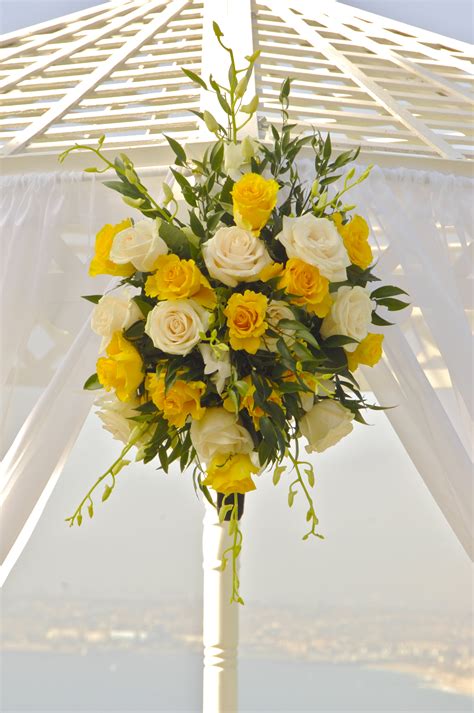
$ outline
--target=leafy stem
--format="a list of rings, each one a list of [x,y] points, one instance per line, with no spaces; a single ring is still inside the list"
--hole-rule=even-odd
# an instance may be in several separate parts
[[[119,456],[114,462],[97,480],[92,486],[81,501],[72,516],[65,518],[71,528],[76,523],[79,527],[82,523],[82,509],[88,502],[88,512],[91,519],[93,516],[93,504],[92,495],[97,488],[105,479],[110,478],[110,483],[106,485],[102,497],[102,501],[107,500],[114,488],[116,483],[116,477],[122,468],[129,465],[130,461],[125,460],[125,456],[140,439],[150,427],[150,423],[147,423],[135,428],[129,441],[122,450]]]
[[[308,510],[305,518],[310,525],[309,531],[303,536],[302,540],[307,540],[311,535],[321,539],[325,537],[316,531],[319,521],[315,511],[313,500],[301,472],[301,466],[306,466],[305,472],[309,483],[312,487],[314,484],[314,470],[312,464],[306,461],[302,461],[288,450],[288,456],[293,465],[293,469],[296,474],[296,479],[289,485],[289,505],[292,506],[297,491],[294,490],[294,486],[300,486],[307,500],[308,506]]]
[[[238,572],[238,558],[241,550],[243,538],[242,532],[239,526],[238,509],[238,494],[234,493],[232,505],[221,508],[220,517],[224,518],[229,508],[230,510],[229,531],[229,536],[232,536],[232,545],[223,552],[221,569],[223,571],[226,567],[228,559],[226,556],[230,552],[232,560],[232,590],[230,603],[234,603],[245,604],[239,593],[240,583]]]

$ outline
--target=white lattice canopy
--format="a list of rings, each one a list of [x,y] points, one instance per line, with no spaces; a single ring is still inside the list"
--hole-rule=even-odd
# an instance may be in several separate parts
[[[188,143],[209,139],[190,110],[207,108],[210,99],[180,71],[183,66],[205,76],[219,73],[224,58],[212,32],[212,20],[217,20],[226,32],[226,39],[242,55],[261,50],[253,91],[258,93],[261,102],[252,131],[264,139],[270,121],[279,124],[278,89],[284,77],[292,76],[291,117],[300,130],[330,130],[335,145],[361,145],[364,152],[396,156],[398,161],[439,159],[459,164],[472,153],[473,54],[471,45],[369,13],[333,0],[115,0],[0,37],[0,87],[2,94],[0,137],[2,157],[22,157],[21,166],[34,165],[40,158],[42,166],[75,141],[92,142],[105,132],[110,150],[131,149],[141,165],[166,163],[163,132]]]

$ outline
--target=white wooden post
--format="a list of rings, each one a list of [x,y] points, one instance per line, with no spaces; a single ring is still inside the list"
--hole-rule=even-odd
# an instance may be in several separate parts
[[[203,598],[203,636],[204,658],[203,683],[203,713],[235,713],[237,709],[237,659],[239,604],[230,602],[232,590],[232,569],[230,561],[224,571],[220,570],[223,552],[232,544],[228,532],[228,522],[220,523],[216,509],[205,500],[205,511],[203,527],[203,565],[204,575]]]

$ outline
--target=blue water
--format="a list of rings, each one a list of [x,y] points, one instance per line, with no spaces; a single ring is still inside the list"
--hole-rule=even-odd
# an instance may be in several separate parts
[[[143,654],[121,651],[112,653],[65,654],[33,653],[7,653],[2,655],[2,713],[25,711],[32,713],[76,713],[80,711],[90,713],[199,712],[201,697],[201,658],[196,654]],[[240,661],[240,713],[269,713],[330,712],[349,713],[362,711],[382,713],[387,712],[469,712],[473,711],[471,698],[427,689],[412,676],[345,665],[329,665],[256,659],[245,659]]]

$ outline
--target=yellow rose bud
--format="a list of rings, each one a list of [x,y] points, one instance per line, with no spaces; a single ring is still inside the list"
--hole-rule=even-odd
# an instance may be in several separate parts
[[[284,267],[282,263],[278,263],[272,262],[272,263],[263,268],[258,275],[258,279],[264,282],[266,282],[282,274]]]
[[[368,241],[369,233],[369,228],[366,221],[360,216],[356,215],[347,223],[343,225],[340,214],[334,214],[333,219],[342,238],[351,262],[363,269],[369,267],[373,260],[373,256],[371,248]]]
[[[234,218],[237,226],[246,230],[250,230],[257,236],[265,225],[276,205],[279,186],[275,180],[271,179],[267,180],[258,174],[248,173],[241,177],[234,185],[232,191]]]
[[[329,292],[329,282],[326,278],[322,276],[317,267],[304,262],[298,258],[292,258],[287,261],[282,277],[279,282],[279,287],[284,289],[288,294],[292,296],[292,302],[305,307],[309,311],[314,313],[319,317],[323,318],[329,313],[332,302]]]
[[[230,346],[235,350],[244,350],[253,354],[259,349],[261,342],[261,337],[265,332],[268,326],[265,320],[268,298],[264,295],[247,289],[243,294],[235,293],[231,296],[224,311],[229,329],[229,336]]]
[[[89,275],[94,276],[101,274],[107,274],[115,276],[128,277],[132,275],[135,271],[135,267],[130,263],[122,264],[117,264],[111,261],[109,257],[113,242],[115,236],[123,230],[130,227],[132,224],[130,219],[126,219],[120,223],[115,225],[106,224],[97,234],[95,244],[95,254],[90,264],[89,271]]]
[[[153,267],[156,271],[148,277],[145,286],[145,294],[150,297],[156,297],[160,300],[173,300],[191,298],[206,308],[213,308],[216,303],[216,296],[207,279],[200,271],[194,260],[184,260],[173,254],[158,256]]]
[[[186,419],[190,416],[195,420],[199,420],[204,416],[206,409],[201,406],[201,398],[205,392],[206,386],[202,381],[188,382],[179,379],[166,390],[165,385],[164,375],[157,376],[155,373],[147,375],[145,385],[151,399],[156,406],[161,412],[170,425],[180,428],[184,426]]]
[[[137,349],[125,338],[121,332],[115,332],[112,337],[106,349],[107,357],[98,358],[96,369],[99,382],[108,391],[114,389],[119,400],[124,401],[132,400],[136,395],[137,389],[144,379],[142,359]]]
[[[363,364],[372,367],[379,362],[382,356],[382,344],[384,337],[382,334],[369,333],[357,346],[353,352],[346,352],[349,371],[355,371],[360,364]]]
[[[228,495],[234,493],[238,493],[242,494],[257,489],[251,478],[251,474],[256,474],[260,471],[253,463],[248,454],[237,454],[233,455],[216,455],[211,461],[207,469],[207,477],[203,482],[204,485],[211,487],[218,492]]]

